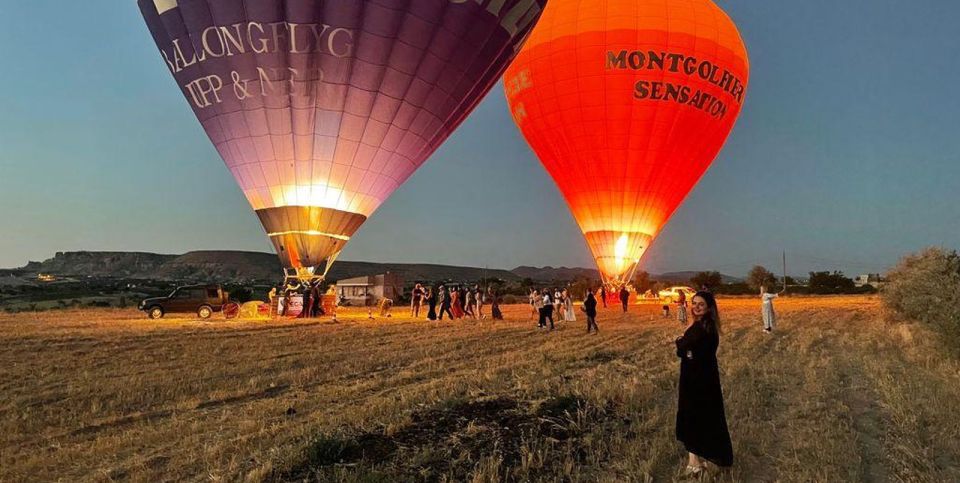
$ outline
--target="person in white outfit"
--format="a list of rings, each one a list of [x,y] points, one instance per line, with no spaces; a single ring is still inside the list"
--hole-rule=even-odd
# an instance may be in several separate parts
[[[564,289],[562,293],[564,314],[563,318],[565,322],[575,322],[576,320],[575,311],[574,313],[572,297],[568,289]]]
[[[766,286],[761,285],[760,292],[762,304],[761,305],[761,311],[764,327],[764,331],[768,333],[772,332],[776,325],[776,317],[773,304],[773,299],[777,298],[780,294],[767,292]]]

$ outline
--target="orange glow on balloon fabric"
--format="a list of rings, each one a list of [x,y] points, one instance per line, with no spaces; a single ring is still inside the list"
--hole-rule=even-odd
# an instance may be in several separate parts
[[[607,283],[620,284],[629,279],[642,255],[715,158],[727,138],[741,110],[749,77],[749,63],[746,49],[735,25],[711,0],[550,0],[525,46],[505,74],[505,92],[515,121],[566,199]]]

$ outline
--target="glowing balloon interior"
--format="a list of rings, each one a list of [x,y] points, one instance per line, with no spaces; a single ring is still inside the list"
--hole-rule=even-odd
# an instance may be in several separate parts
[[[730,132],[742,107],[750,70],[745,47],[732,20],[709,0],[551,0],[528,42],[505,74],[505,90],[514,120],[567,201],[606,282],[615,286],[630,280],[644,252],[717,155]]]
[[[257,0],[139,0],[140,9],[167,65],[200,122],[262,222],[286,269],[296,269],[302,277],[311,278],[322,262],[328,266],[365,220],[439,147],[497,81],[538,18],[546,0]]]

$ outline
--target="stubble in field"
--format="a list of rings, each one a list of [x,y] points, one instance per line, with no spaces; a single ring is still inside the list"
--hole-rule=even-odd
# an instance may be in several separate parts
[[[680,325],[658,316],[659,306],[635,306],[627,316],[613,309],[600,312],[601,335],[586,336],[582,320],[553,332],[537,331],[524,306],[509,306],[506,321],[412,322],[399,307],[391,319],[366,320],[366,312],[355,312],[336,325],[327,321],[247,322],[171,319],[150,322],[134,311],[71,311],[0,316],[0,480],[249,480],[618,481],[681,480],[683,450],[673,437],[678,364],[671,345]],[[725,328],[719,356],[736,463],[730,472],[710,472],[709,478],[738,481],[960,481],[960,367],[922,327],[885,319],[877,299],[869,297],[778,299],[779,328],[772,336],[761,332],[756,300],[720,299]]]

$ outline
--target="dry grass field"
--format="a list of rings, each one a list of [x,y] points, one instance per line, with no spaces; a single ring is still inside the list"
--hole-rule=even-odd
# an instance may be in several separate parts
[[[681,481],[682,448],[673,438],[678,363],[671,347],[679,325],[658,316],[658,305],[636,307],[626,316],[613,309],[600,313],[601,335],[586,336],[583,322],[549,333],[536,330],[523,306],[508,307],[506,321],[425,322],[406,319],[401,307],[391,319],[368,321],[360,311],[333,325],[328,320],[276,322],[170,319],[150,322],[137,312],[103,309],[0,316],[0,481],[254,481],[269,480],[370,481]],[[708,481],[960,481],[960,361],[949,357],[924,328],[885,316],[876,297],[778,299],[779,329],[773,336],[761,332],[756,300],[720,299],[726,331],[721,343],[720,361],[736,464],[729,472],[710,471]]]

